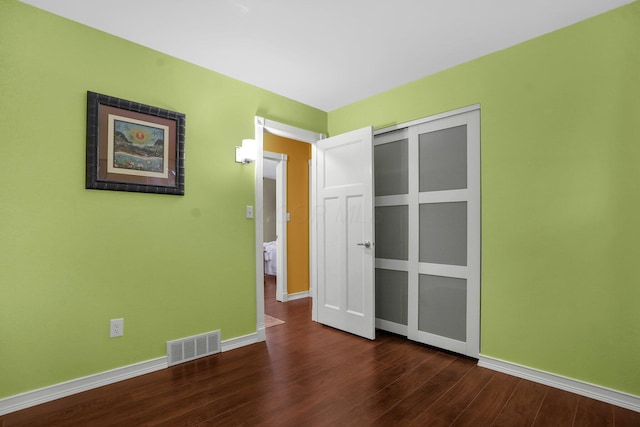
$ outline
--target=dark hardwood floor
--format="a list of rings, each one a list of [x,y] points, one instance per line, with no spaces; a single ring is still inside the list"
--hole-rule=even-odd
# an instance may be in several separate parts
[[[375,341],[369,341],[314,323],[310,319],[311,301],[307,299],[279,303],[274,300],[275,288],[271,279],[266,286],[266,313],[287,322],[267,329],[267,342],[248,346],[86,392],[0,417],[0,426],[256,426],[386,426],[399,425],[434,426],[640,426],[640,414],[624,409],[479,367],[474,360],[433,349],[381,331]]]

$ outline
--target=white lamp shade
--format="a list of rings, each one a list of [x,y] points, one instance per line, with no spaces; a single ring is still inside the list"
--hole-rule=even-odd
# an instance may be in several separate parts
[[[257,144],[255,140],[251,139],[242,139],[242,151],[246,162],[252,162],[256,160],[257,154]]]

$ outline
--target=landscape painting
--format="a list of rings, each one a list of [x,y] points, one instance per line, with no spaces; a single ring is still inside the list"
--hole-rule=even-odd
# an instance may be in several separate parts
[[[168,127],[109,114],[109,147],[108,172],[133,175],[166,178],[168,173],[166,166],[168,154],[165,143]]]
[[[184,154],[186,119],[182,113],[93,92],[87,92],[87,150],[86,189],[105,190],[180,195],[184,195],[184,179],[185,175]]]

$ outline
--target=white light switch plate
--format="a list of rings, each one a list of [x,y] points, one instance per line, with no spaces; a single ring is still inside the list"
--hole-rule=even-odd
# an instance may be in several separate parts
[[[249,219],[253,218],[254,217],[253,206],[246,206],[246,218]]]

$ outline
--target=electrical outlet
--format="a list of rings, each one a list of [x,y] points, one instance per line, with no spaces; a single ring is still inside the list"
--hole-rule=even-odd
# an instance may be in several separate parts
[[[120,319],[111,319],[110,322],[110,337],[116,337],[123,336],[123,325],[124,319],[122,318],[118,318]]]

